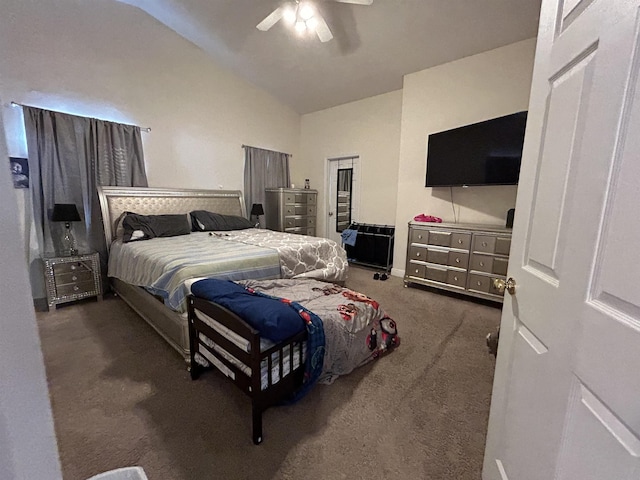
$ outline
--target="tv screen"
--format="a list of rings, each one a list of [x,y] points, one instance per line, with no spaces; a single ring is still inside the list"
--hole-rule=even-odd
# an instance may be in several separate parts
[[[525,111],[429,135],[428,141],[426,187],[493,185],[514,185],[518,183],[527,115]]]

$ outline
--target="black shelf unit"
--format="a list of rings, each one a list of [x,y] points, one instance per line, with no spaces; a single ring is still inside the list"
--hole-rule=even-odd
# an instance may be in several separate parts
[[[393,263],[393,253],[395,233],[395,226],[391,225],[365,224],[363,223],[352,222],[348,228],[357,231],[356,241],[354,246],[343,244],[347,254],[348,261],[351,263],[364,266],[378,268],[384,268],[387,273],[390,273]]]

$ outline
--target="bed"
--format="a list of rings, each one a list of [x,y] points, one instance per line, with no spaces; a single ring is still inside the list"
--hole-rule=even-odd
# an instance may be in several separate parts
[[[343,248],[331,240],[251,228],[244,231],[200,232],[182,236],[122,244],[120,226],[124,213],[129,212],[144,215],[186,214],[198,210],[247,217],[241,191],[122,187],[99,187],[98,191],[107,247],[110,283],[114,291],[128,304],[190,363],[190,354],[186,299],[189,292],[184,286],[189,279],[212,276],[230,280],[309,277],[331,282],[344,283],[349,266]],[[206,254],[211,261],[206,269],[200,261]],[[185,251],[195,252],[190,261],[182,256]]]
[[[206,279],[195,282],[192,286],[193,295],[189,296],[189,324],[192,379],[197,379],[206,367],[215,367],[252,399],[253,443],[262,443],[262,412],[273,404],[294,401],[302,397],[317,383],[328,383],[381,356],[400,344],[396,325],[375,300],[342,286],[329,284],[312,279],[295,279],[253,280],[232,282],[215,279]]]

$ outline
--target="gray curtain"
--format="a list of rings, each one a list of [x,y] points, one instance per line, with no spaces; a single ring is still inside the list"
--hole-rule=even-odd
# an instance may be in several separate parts
[[[139,127],[72,115],[25,106],[24,118],[30,166],[33,215],[40,254],[60,251],[64,223],[50,221],[50,215],[55,203],[72,203],[76,205],[83,221],[74,223],[72,227],[79,251],[99,251],[104,275],[106,275],[106,248],[97,192],[97,185],[130,186],[147,186],[140,131]]]
[[[253,203],[260,203],[264,205],[265,195],[265,189],[270,188],[289,187],[290,183],[289,160],[291,155],[284,153],[253,147],[245,146],[244,190],[245,202],[248,215],[251,209]],[[262,223],[265,218],[261,218]]]

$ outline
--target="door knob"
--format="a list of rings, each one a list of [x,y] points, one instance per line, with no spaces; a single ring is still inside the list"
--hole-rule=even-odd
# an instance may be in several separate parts
[[[334,213],[333,212],[329,212],[328,214],[330,217],[333,216]]]
[[[516,290],[516,281],[510,277],[506,282],[501,279],[494,279],[493,284],[495,289],[502,293],[506,290],[509,294],[514,295]]]

